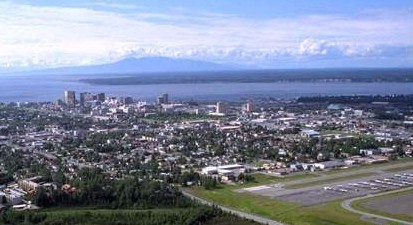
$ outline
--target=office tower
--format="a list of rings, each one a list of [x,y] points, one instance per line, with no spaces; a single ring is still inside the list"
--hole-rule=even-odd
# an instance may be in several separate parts
[[[163,93],[165,94],[162,94],[163,100],[164,102],[162,103],[167,104],[169,103],[169,97],[167,93]]]
[[[157,104],[163,104],[164,101],[163,98],[164,100],[163,96],[158,96],[157,99]]]
[[[227,108],[225,103],[223,102],[217,102],[216,107],[216,113],[225,114],[227,110],[226,108]]]
[[[64,94],[64,99],[65,103],[67,106],[72,108],[75,107],[76,100],[75,96],[75,92],[73,91],[65,91]]]
[[[123,104],[132,104],[133,102],[133,98],[131,97],[124,97],[123,100]]]
[[[55,105],[58,106],[63,106],[65,104],[63,100],[61,99],[59,99],[55,101]]]
[[[167,93],[165,93],[157,97],[157,103],[160,104],[167,104],[169,103],[169,99],[168,99],[169,97]]]
[[[106,97],[105,98],[105,93],[101,93],[97,94],[97,101],[102,102],[104,102]]]
[[[252,101],[248,101],[246,104],[245,108],[246,112],[253,112],[255,109],[255,107]]]
[[[91,94],[87,92],[83,92],[81,93],[80,94],[80,101],[79,101],[81,106],[83,106],[86,104],[84,103],[91,100]]]

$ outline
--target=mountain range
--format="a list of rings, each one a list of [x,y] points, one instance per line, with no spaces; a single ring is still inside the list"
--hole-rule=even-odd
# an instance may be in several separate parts
[[[49,75],[74,75],[97,74],[131,74],[136,73],[181,72],[217,71],[237,70],[242,68],[235,66],[226,65],[202,61],[183,59],[178,59],[163,57],[155,57],[135,58],[131,57],[112,63],[96,65],[57,68],[16,72],[17,74]]]

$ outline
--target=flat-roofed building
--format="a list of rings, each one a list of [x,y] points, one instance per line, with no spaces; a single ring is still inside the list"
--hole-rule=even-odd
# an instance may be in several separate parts
[[[18,183],[19,187],[25,191],[29,192],[30,191],[35,191],[39,188],[39,184],[31,180],[19,180]]]
[[[67,106],[72,108],[75,107],[76,99],[75,95],[75,91],[72,91],[68,90],[64,92],[64,99],[65,103]]]
[[[223,102],[217,102],[216,107],[216,113],[221,114],[226,114],[227,112],[227,107],[225,103]]]

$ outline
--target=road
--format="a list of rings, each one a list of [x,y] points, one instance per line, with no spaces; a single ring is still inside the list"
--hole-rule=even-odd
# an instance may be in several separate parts
[[[249,219],[262,224],[273,225],[286,225],[286,224],[276,221],[260,216],[248,213],[247,213],[233,209],[220,205],[218,205],[212,202],[202,199],[187,192],[183,190],[181,190],[183,194],[184,195],[194,200],[198,201],[202,204],[213,206],[213,205],[217,207],[226,212],[228,212],[243,218]]]
[[[413,222],[410,222],[392,218],[375,214],[373,214],[354,209],[354,208],[351,207],[352,202],[358,200],[370,198],[384,195],[388,194],[395,193],[408,190],[413,190],[413,186],[409,188],[401,189],[387,192],[371,195],[349,199],[342,202],[342,207],[351,212],[363,215],[370,217],[373,217],[382,219],[394,222],[401,223],[399,224],[413,225]]]

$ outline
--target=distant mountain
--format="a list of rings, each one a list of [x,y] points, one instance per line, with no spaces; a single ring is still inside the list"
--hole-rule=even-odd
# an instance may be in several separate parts
[[[86,66],[71,67],[67,67],[23,72],[25,74],[61,75],[70,74],[74,75],[91,74],[123,74],[142,73],[165,72],[187,72],[212,71],[237,70],[237,67],[208,62],[184,59],[176,59],[164,57],[148,57],[144,58],[127,58],[117,62],[106,64]]]

